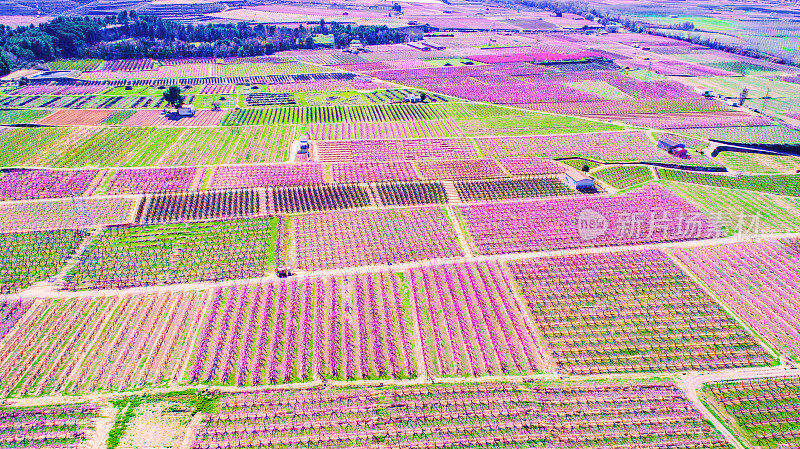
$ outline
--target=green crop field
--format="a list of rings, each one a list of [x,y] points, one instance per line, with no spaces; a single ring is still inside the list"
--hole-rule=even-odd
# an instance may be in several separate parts
[[[467,110],[471,115],[472,117],[479,118],[483,118],[503,116],[519,115],[522,112],[518,109],[485,103],[463,103],[461,106]],[[524,111],[525,114],[538,115],[534,113],[533,114],[528,111]]]
[[[800,175],[751,175],[729,176],[707,173],[683,171],[658,168],[659,177],[667,180],[709,185],[719,187],[758,191],[800,197]]]
[[[110,125],[118,125],[122,123],[133,115],[135,111],[131,110],[120,110],[115,112],[103,121],[103,124]]]
[[[800,131],[781,125],[776,125],[772,126],[732,127],[704,128],[698,128],[686,130],[686,133],[692,135],[724,142],[748,144],[800,145]]]
[[[793,205],[780,197],[759,192],[721,188],[703,185],[695,185],[664,181],[659,181],[666,187],[688,200],[694,203],[707,213],[720,217],[728,233],[735,233],[741,218],[743,227],[749,226],[751,217],[759,215],[760,232],[766,233],[783,232],[800,232],[800,211]]]
[[[567,83],[567,86],[575,89],[594,94],[606,99],[613,100],[629,99],[631,96],[604,81],[581,81],[577,82]]]
[[[288,152],[290,144],[298,138],[298,127],[293,125],[216,127],[204,128],[189,128],[184,131],[169,152],[162,160],[162,164],[171,165],[223,164],[269,162],[280,162],[288,159]]]
[[[691,15],[675,15],[668,17],[664,17],[660,14],[655,14],[651,15],[643,15],[644,18],[655,23],[672,24],[678,24],[686,22],[691,22],[698,28],[706,30],[723,31],[727,31],[736,29],[735,22],[725,19]]]
[[[89,138],[84,140],[71,151],[58,155],[49,161],[55,167],[78,167],[87,165],[108,166],[136,166],[157,164],[162,156],[175,142],[183,130],[178,128],[114,127],[101,130]]]
[[[0,166],[35,165],[47,165],[48,161],[58,158],[62,151],[66,151],[71,144],[82,139],[87,134],[91,135],[93,131],[64,127],[43,127],[41,128],[12,128],[6,131],[0,139]],[[48,152],[43,152],[41,148],[47,148]]]
[[[0,112],[0,125],[30,123],[36,122],[39,119],[49,114],[52,111],[44,110],[11,109],[2,109]]]
[[[109,90],[102,92],[102,95],[109,96],[149,96],[160,97],[165,90],[150,86],[122,86],[109,89]]]
[[[129,167],[159,165],[191,165],[266,162],[284,161],[288,156],[288,149],[292,141],[297,138],[298,130],[294,125],[268,126],[173,128],[133,127],[111,127],[95,129],[56,128],[48,129],[52,148],[62,148],[62,151],[41,154],[34,151],[40,139],[26,140],[32,133],[23,129],[9,132],[13,137],[8,142],[20,142],[25,149],[7,152],[4,156],[18,161],[25,160],[30,165],[46,165],[65,168],[89,166],[120,166]]]
[[[514,136],[518,135],[537,134],[584,133],[584,132],[620,130],[624,128],[616,125],[591,121],[578,118],[555,115],[539,114],[529,114],[521,116],[497,116],[478,119],[459,120],[458,122],[466,136],[491,135],[507,135]]]
[[[125,127],[85,128],[58,127],[40,128],[14,128],[6,132],[0,144],[0,149],[5,148],[0,157],[0,163],[7,166],[22,165],[39,165],[63,168],[74,168],[88,166],[119,166],[182,165],[274,162],[287,160],[290,143],[298,138],[299,128],[294,125],[276,125],[270,126],[212,127],[184,128]],[[117,115],[112,115],[107,123],[112,124],[123,121],[130,111],[124,111]],[[44,153],[38,150],[45,144],[52,151]]]
[[[730,151],[722,151],[715,158],[730,169],[738,171],[754,173],[796,173],[800,168],[800,156],[788,155],[780,155],[749,153]]]
[[[318,73],[326,71],[323,67],[297,62],[288,62],[284,63],[255,63],[225,64],[215,66],[220,76],[255,75],[284,75],[304,73]]]
[[[708,66],[741,74],[742,75],[766,73],[776,72],[775,70],[758,65],[740,61],[733,62],[707,63]]]
[[[461,58],[452,58],[450,59],[429,59],[426,61],[439,67],[460,66],[468,66],[483,65],[479,62]]]
[[[444,103],[442,104],[390,104],[355,106],[324,106],[301,108],[297,107],[283,108],[248,109],[230,112],[223,121],[222,125],[293,124],[344,122],[393,121],[414,120],[441,120],[449,118],[467,118],[471,113],[458,103]]]
[[[77,266],[68,272],[71,288],[100,287],[107,278],[122,278],[142,285],[224,279],[230,277],[261,277],[274,268],[276,261],[278,226],[278,218],[271,217],[245,220],[231,220],[195,223],[184,223],[152,225],[107,229],[95,240],[90,243]]]
[[[775,448],[791,446],[800,442],[800,437],[796,436],[800,430],[800,413],[796,410],[800,395],[800,389],[795,378],[756,379],[739,382],[715,383],[704,385],[703,392],[709,396],[715,406],[719,407],[732,417],[736,425],[736,429],[743,433],[748,442],[759,447]]]
[[[50,70],[74,70],[83,71],[98,70],[103,65],[105,61],[96,59],[83,59],[81,60],[61,60],[49,62],[47,65]]]
[[[707,86],[717,92],[732,97],[738,97],[743,88],[748,88],[748,99],[745,104],[748,102],[754,102],[760,105],[760,99],[768,95],[773,98],[796,98],[800,97],[800,84],[787,83],[754,76],[745,76],[743,77],[714,77],[697,79],[696,82]]]
[[[84,236],[72,229],[62,231],[53,231],[7,234],[0,234],[0,251],[4,255],[0,260],[0,293],[6,294],[15,292],[56,273],[60,267],[75,250]]]
[[[591,173],[590,175],[606,182],[617,189],[626,189],[643,183],[653,179],[653,174],[650,168],[645,166],[616,166],[604,168]]]

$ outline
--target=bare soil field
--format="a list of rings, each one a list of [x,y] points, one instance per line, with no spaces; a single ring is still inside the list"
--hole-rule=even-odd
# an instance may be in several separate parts
[[[165,114],[160,110],[137,110],[134,114],[123,122],[123,126],[148,126],[171,127],[184,127],[213,126],[218,124],[227,113],[224,111],[197,111],[194,116],[188,117],[183,117],[179,116],[174,112],[169,112]]]
[[[17,15],[7,15],[5,16],[0,16],[0,24],[8,26],[14,28],[21,26],[37,25],[41,23],[48,22],[54,18],[51,16],[39,16]]]
[[[42,125],[59,126],[91,126],[98,125],[110,116],[115,111],[109,110],[59,110],[39,120],[37,123]]]

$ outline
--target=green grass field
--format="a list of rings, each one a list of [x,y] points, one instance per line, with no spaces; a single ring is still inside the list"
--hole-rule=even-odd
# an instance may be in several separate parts
[[[646,81],[663,80],[668,78],[664,76],[651,71],[643,69],[635,69],[633,70],[626,70],[622,72],[624,74],[635,79]]]
[[[216,94],[214,95],[196,95],[192,104],[199,109],[211,109],[215,103],[224,109],[230,109],[238,107],[241,103],[239,94]]]
[[[561,163],[582,171],[586,166],[590,170],[602,166],[602,164],[577,158],[568,158],[557,160]]]
[[[466,136],[493,135],[509,135],[513,136],[531,134],[570,133],[579,133],[597,131],[622,130],[621,126],[590,121],[578,118],[543,114],[526,114],[528,115],[516,116],[487,117],[480,119],[471,119],[458,121]]]

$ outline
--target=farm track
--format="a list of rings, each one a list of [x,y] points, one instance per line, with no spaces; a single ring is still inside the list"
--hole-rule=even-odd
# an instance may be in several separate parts
[[[420,378],[401,380],[391,380],[315,381],[289,384],[252,386],[248,387],[196,385],[192,388],[223,393],[232,393],[273,391],[303,389],[325,386],[358,387],[429,385],[433,383],[449,384],[472,383],[512,382],[516,383],[534,381],[590,382],[608,380],[646,380],[658,377],[667,377],[673,379],[690,398],[695,405],[700,404],[700,409],[704,410],[696,393],[703,384],[711,382],[734,381],[756,378],[800,377],[800,370],[786,365],[766,368],[739,368],[722,370],[711,372],[686,372],[680,373],[660,372],[619,373],[591,375],[561,375],[550,373],[542,373],[519,376],[439,377]],[[62,395],[54,394],[38,397],[11,398],[7,400],[10,405],[22,407],[44,406],[55,404],[75,404],[89,401],[104,402],[111,399],[149,394],[155,395],[186,390],[186,384],[160,388],[145,388],[141,390],[124,392],[100,392],[78,395]]]
[[[729,428],[718,420],[709,410],[704,402],[703,398],[707,399],[701,390],[704,384],[728,381],[732,382],[753,379],[767,379],[785,377],[800,377],[800,370],[792,366],[781,365],[776,367],[764,368],[744,368],[706,373],[686,373],[676,377],[676,383],[684,392],[695,407],[699,409],[705,418],[712,422],[717,429],[723,434],[728,442],[738,449],[745,449],[738,439],[734,437]]]
[[[58,273],[48,279],[41,281],[30,286],[28,290],[33,295],[37,295],[37,292],[41,290],[46,291],[54,285],[60,285],[68,271],[74,267],[79,261],[80,256],[91,242],[102,232],[102,228],[93,228],[90,232],[81,242],[69,259],[67,263],[60,269]]]
[[[101,449],[106,447],[108,435],[117,416],[117,411],[116,407],[110,406],[106,406],[101,409],[99,417],[95,419],[94,431],[91,433],[91,437],[85,442],[85,447],[88,449]]]
[[[545,258],[586,254],[600,254],[638,250],[667,250],[671,248],[692,248],[734,243],[743,241],[739,236],[720,238],[634,245],[596,247],[536,252],[527,252],[492,255],[475,255],[468,257],[458,257],[442,259],[430,259],[386,265],[376,265],[309,271],[298,271],[293,278],[299,280],[320,276],[342,276],[387,271],[400,271],[442,264],[462,262],[504,262],[528,259]],[[161,285],[120,289],[90,290],[75,292],[60,291],[52,289],[37,290],[35,296],[42,298],[70,298],[79,294],[112,295],[144,293],[167,292],[178,290],[205,290],[216,286],[223,287],[242,284],[275,281],[278,275],[216,282],[201,282],[171,285]],[[800,238],[800,233],[779,233],[775,234],[763,234],[747,241],[773,241]],[[10,299],[21,296],[29,296],[27,289],[12,295],[0,295],[0,299]]]
[[[197,413],[191,420],[186,429],[184,437],[177,449],[191,449],[192,445],[196,432],[202,421],[205,415],[201,413]]]
[[[457,216],[451,207],[449,206],[445,208],[448,216],[456,232],[457,237],[463,253],[467,257],[473,256],[473,251],[472,251],[462,223],[458,220]]]
[[[527,313],[521,313],[525,323],[532,331],[533,347],[536,351],[530,357],[535,359],[537,371],[522,375],[482,375],[473,367],[474,374],[467,368],[468,375],[461,377],[449,377],[450,373],[442,372],[440,362],[430,365],[426,362],[427,350],[423,327],[430,325],[418,309],[421,300],[412,295],[409,301],[412,305],[408,311],[413,332],[413,361],[416,365],[417,377],[401,380],[356,380],[348,381],[325,379],[326,375],[313,367],[309,371],[313,376],[309,382],[292,381],[286,384],[245,387],[184,384],[192,367],[197,346],[208,315],[210,315],[213,292],[216,288],[226,289],[231,286],[261,282],[274,282],[278,279],[272,274],[258,278],[192,283],[123,289],[91,290],[71,292],[57,290],[60,280],[84,251],[88,243],[97,235],[98,229],[81,242],[73,259],[54,276],[55,282],[42,281],[15,295],[7,295],[6,298],[32,297],[41,298],[37,305],[49,299],[64,298],[114,296],[105,300],[112,302],[110,307],[105,307],[97,320],[103,327],[112,320],[113,311],[127,304],[124,298],[141,295],[163,298],[169,293],[178,292],[188,295],[200,295],[197,317],[181,335],[186,338],[174,344],[181,357],[163,376],[169,386],[156,388],[148,386],[135,391],[113,392],[101,387],[102,392],[73,395],[56,393],[41,397],[9,398],[9,405],[26,406],[70,403],[89,400],[105,405],[86,443],[86,447],[97,448],[104,446],[103,438],[110,429],[116,409],[108,406],[108,400],[143,394],[181,391],[188,387],[225,393],[295,389],[314,387],[358,387],[427,385],[431,383],[454,384],[473,382],[507,382],[518,383],[530,381],[596,381],[644,380],[659,377],[671,379],[685,392],[691,402],[722,434],[728,442],[738,449],[743,449],[731,432],[708,411],[697,391],[704,383],[722,380],[737,380],[749,378],[790,375],[800,377],[800,372],[790,370],[788,365],[751,369],[726,369],[712,373],[689,371],[684,373],[668,372],[646,372],[587,375],[559,375],[557,362],[547,349],[547,339],[528,309],[529,305],[507,263],[519,260],[646,250],[663,250],[676,265],[718,303],[723,302],[668,250],[676,248],[700,248],[742,241],[736,237],[731,237],[692,241],[603,247],[592,247],[539,252],[481,255],[472,247],[471,238],[460,219],[459,209],[453,206],[493,204],[529,200],[524,199],[466,202],[467,193],[460,196],[455,184],[448,179],[442,182],[449,199],[447,203],[434,206],[446,210],[446,216],[454,230],[461,256],[405,262],[392,265],[374,265],[299,272],[288,282],[304,282],[317,277],[350,277],[390,271],[408,273],[414,270],[433,270],[433,266],[440,264],[492,263],[498,266],[511,289],[510,301]],[[196,122],[199,126],[191,126],[188,121],[184,121],[185,126],[175,126],[163,117],[158,117],[158,110],[141,110],[123,122],[123,126],[134,125],[157,126],[151,131],[158,134],[155,139],[144,130],[143,136],[130,136],[124,140],[137,140],[134,145],[111,148],[108,155],[97,153],[94,147],[85,143],[95,138],[104,138],[101,131],[111,127],[90,126],[92,121],[100,122],[114,111],[90,112],[79,118],[69,118],[70,114],[53,114],[40,120],[41,123],[64,124],[64,129],[54,130],[54,138],[56,150],[48,157],[36,155],[35,160],[25,161],[45,165],[70,166],[84,160],[102,167],[98,176],[86,191],[106,193],[104,183],[108,184],[108,169],[115,170],[119,165],[148,166],[155,164],[178,167],[187,166],[199,167],[189,185],[189,192],[208,190],[214,179],[214,173],[220,166],[235,166],[245,162],[268,162],[294,160],[296,155],[295,140],[303,132],[310,132],[312,138],[330,138],[329,142],[343,141],[343,137],[354,139],[373,138],[377,141],[397,140],[384,137],[395,135],[407,139],[416,139],[432,137],[447,141],[464,140],[471,142],[476,156],[483,156],[483,150],[475,143],[482,137],[506,139],[493,133],[492,128],[516,132],[522,128],[494,128],[477,122],[484,117],[478,112],[472,112],[472,117],[455,117],[461,121],[471,120],[475,122],[461,125],[452,117],[439,117],[440,110],[451,109],[464,109],[465,103],[451,101],[436,105],[435,111],[423,119],[417,118],[400,120],[389,130],[367,129],[374,124],[368,122],[366,113],[353,124],[338,119],[313,123],[311,130],[303,131],[304,121],[296,118],[293,111],[288,115],[271,114],[268,118],[260,117],[256,119],[271,123],[256,133],[243,137],[242,126],[212,126],[227,120],[228,109],[212,115],[203,110]],[[43,376],[49,380],[48,386],[62,382],[80,382],[81,369],[84,365],[93,363],[88,353],[77,354],[70,349],[55,347],[61,351],[53,354],[59,361],[63,358],[79,360],[66,373],[63,381],[58,377],[62,369],[58,364],[53,364]],[[152,334],[125,341],[125,345],[141,345],[157,340],[169,341],[168,337],[172,336],[168,321],[153,321]],[[262,216],[275,213],[275,188],[258,188],[258,204],[257,215]],[[176,448],[187,449],[191,447],[196,431],[204,417],[201,412],[194,416],[183,434],[183,439],[176,440]],[[362,185],[369,193],[369,210],[391,210],[410,206],[384,206],[374,183]],[[581,119],[594,124],[608,126],[606,119],[614,116],[582,116],[575,114],[568,115],[550,112],[537,112],[543,116]],[[244,67],[218,67],[214,63],[202,68],[202,76],[213,76],[217,71],[232,72],[240,70],[250,73],[257,64]],[[74,343],[86,349],[104,349],[99,340],[102,334],[97,331],[89,341],[82,341],[73,337],[68,338],[67,345]],[[521,115],[530,114],[531,108],[508,105],[497,106],[486,103],[479,104],[504,111],[499,115]],[[367,335],[371,340],[376,338],[371,333],[386,332],[389,326],[367,323],[369,331],[365,331],[363,326],[353,326],[356,337]],[[800,232],[779,232],[757,236],[756,241],[774,241],[779,239],[800,237]],[[292,346],[287,338],[285,342],[271,343],[279,354],[275,357],[286,357]],[[470,330],[463,335],[458,335],[451,341],[449,335],[447,344],[452,346],[456,340],[462,344],[477,335],[478,330]],[[125,360],[128,353],[113,348],[112,355],[116,363],[126,367],[132,363]],[[312,71],[339,71],[321,64],[301,62],[296,65],[306,67]],[[297,238],[287,240],[291,246],[287,257],[293,267],[297,263],[290,258],[297,256]],[[142,361],[157,357],[161,348],[147,345]],[[369,356],[372,350],[359,345],[357,341],[353,345],[352,356],[359,358],[365,351]],[[794,212],[798,211],[797,206],[781,198],[775,199],[778,205]],[[658,179],[657,162],[634,162],[639,165],[646,165],[649,171]],[[178,307],[177,302],[170,301],[163,309],[164,315],[172,315]],[[463,323],[471,329],[486,325],[469,316]],[[134,384],[147,379],[147,372],[139,368],[135,373]],[[753,330],[728,308],[723,305],[724,309],[752,334]],[[329,185],[333,179],[331,167],[327,165],[324,176],[325,186]],[[45,310],[40,307],[31,307],[22,321],[28,322],[35,312]],[[314,117],[326,116],[332,111],[328,109],[314,109]],[[480,362],[483,372],[487,372],[489,358],[497,358],[498,354],[494,354]],[[143,195],[127,195],[141,201],[150,201],[153,194]],[[595,131],[587,134],[597,135],[601,141],[605,134],[620,131]],[[644,128],[651,144],[655,144],[651,131],[662,131],[656,129]],[[348,284],[347,289],[351,297],[358,295],[353,284]],[[618,193],[617,189],[608,187],[600,196]],[[140,312],[132,313],[126,319],[136,323]],[[414,162],[414,172],[423,179],[419,164]],[[290,215],[288,220],[293,226],[297,225],[297,215]],[[347,308],[364,307],[347,299]],[[774,350],[757,337],[761,344],[775,357]],[[688,113],[679,117],[699,116],[704,113]],[[703,154],[710,154],[715,147],[713,143]],[[499,168],[507,175],[511,174],[504,165]],[[89,125],[76,130],[69,125]],[[77,156],[72,156],[73,147],[79,147]],[[13,152],[10,160],[15,161],[19,154]],[[321,157],[315,150],[312,157],[317,160]],[[612,165],[626,166],[629,162],[620,162]],[[24,380],[32,385],[39,385],[36,381]],[[347,110],[346,115],[358,109],[352,108]],[[570,136],[575,134],[565,133],[553,135]],[[96,198],[115,198],[116,196],[101,196]],[[19,204],[36,204],[38,200]],[[167,67],[163,72],[171,72],[173,68]],[[93,378],[98,374],[94,371],[89,371]],[[228,313],[236,309],[226,306]],[[560,196],[550,197],[550,199],[567,198]],[[315,297],[315,307],[321,301]],[[57,387],[52,389],[59,392],[64,390]],[[346,212],[358,209],[339,209]],[[107,142],[114,142],[113,135]],[[408,87],[395,83],[400,88]],[[282,128],[273,132],[278,125]],[[8,336],[14,336],[14,329]],[[341,157],[338,153],[331,157]],[[127,329],[120,324],[119,329]],[[286,369],[282,365],[281,374]],[[225,302],[233,301],[226,297]],[[103,378],[93,381],[102,382]],[[115,343],[118,336],[114,334]],[[530,198],[534,201],[541,198]],[[147,307],[154,310],[158,307]]]

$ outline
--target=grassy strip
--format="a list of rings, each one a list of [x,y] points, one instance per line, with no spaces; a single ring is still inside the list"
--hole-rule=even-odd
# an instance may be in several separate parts
[[[726,421],[718,414],[717,410],[713,407],[709,406],[708,402],[703,398],[698,396],[701,403],[718,421],[722,426],[730,432],[733,436],[743,447],[747,448],[753,445],[743,442],[738,432],[733,431],[726,423]],[[711,427],[716,427],[712,425]]]
[[[113,425],[109,432],[107,443],[107,449],[116,449],[131,420],[135,415],[135,410],[142,402],[142,398],[134,397],[111,401],[111,403],[120,411],[117,416]]]

